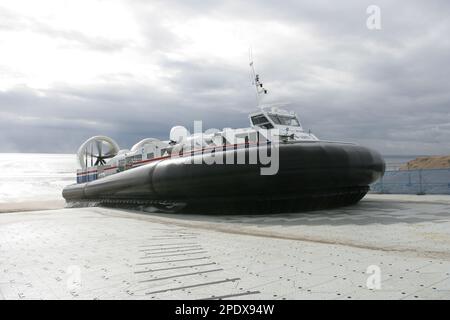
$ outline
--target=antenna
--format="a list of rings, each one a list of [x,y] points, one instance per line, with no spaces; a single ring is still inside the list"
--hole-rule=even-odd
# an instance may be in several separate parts
[[[263,87],[263,83],[260,80],[259,74],[256,74],[254,66],[253,58],[252,54],[252,50],[250,47],[249,52],[249,65],[251,69],[252,84],[255,85],[257,105],[260,106],[261,94],[266,94],[269,92]]]

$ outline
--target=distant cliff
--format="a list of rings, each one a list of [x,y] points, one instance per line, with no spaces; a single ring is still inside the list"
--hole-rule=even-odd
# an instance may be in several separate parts
[[[419,157],[413,160],[409,161],[405,164],[400,167],[399,170],[426,169],[435,169],[450,168],[450,156],[422,156],[424,157]]]

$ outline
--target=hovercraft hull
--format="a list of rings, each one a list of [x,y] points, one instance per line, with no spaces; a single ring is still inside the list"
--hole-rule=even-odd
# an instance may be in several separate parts
[[[301,210],[311,210],[343,206],[356,203],[369,191],[369,185],[384,175],[385,165],[381,155],[377,152],[361,146],[351,144],[319,141],[321,142],[295,142],[278,144],[279,159],[278,172],[273,175],[261,175],[262,164],[225,164],[191,163],[195,157],[210,157],[201,153],[185,157],[161,159],[150,162],[144,165],[90,182],[67,186],[63,191],[63,196],[67,202],[94,202],[99,204],[123,206],[132,205],[174,207],[183,212],[227,213],[240,213],[294,212]],[[249,153],[255,148],[247,145],[243,148],[235,148],[215,152],[214,157],[249,158]]]

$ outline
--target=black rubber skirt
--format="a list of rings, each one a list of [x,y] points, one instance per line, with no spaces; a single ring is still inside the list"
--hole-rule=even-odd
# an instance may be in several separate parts
[[[63,191],[63,196],[68,203],[93,202],[99,204],[114,206],[146,205],[164,208],[174,208],[181,212],[212,213],[261,213],[290,212],[338,207],[357,203],[369,191],[369,185],[383,176],[386,165],[378,152],[358,145],[332,142],[296,142],[279,144],[274,152],[278,152],[278,164],[253,164],[248,163],[255,153],[266,152],[267,146],[247,146],[239,148],[234,146],[225,150],[217,148],[214,153],[203,152],[182,157],[161,159],[91,182],[67,186]],[[277,174],[267,175],[262,174],[261,169],[271,166]],[[245,159],[244,164],[236,164],[238,159]],[[212,164],[211,157],[215,157],[216,163]],[[201,162],[197,157],[203,157]]]

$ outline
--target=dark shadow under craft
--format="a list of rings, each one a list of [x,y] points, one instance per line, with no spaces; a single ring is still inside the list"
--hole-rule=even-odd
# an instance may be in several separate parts
[[[369,189],[369,185],[384,175],[385,165],[380,153],[355,144],[320,140],[314,135],[303,130],[295,114],[273,106],[261,108],[248,116],[252,127],[240,129],[226,129],[207,134],[186,135],[180,126],[171,129],[171,140],[163,141],[151,138],[142,140],[129,150],[120,150],[117,144],[109,137],[99,136],[90,138],[79,149],[78,156],[82,169],[77,172],[77,183],[64,188],[63,196],[69,204],[91,203],[113,206],[145,206],[178,212],[213,213],[253,213],[288,212],[329,208],[354,204],[364,197]],[[276,174],[262,174],[262,170],[274,165],[276,161]],[[261,164],[261,154],[268,156],[270,163]]]

